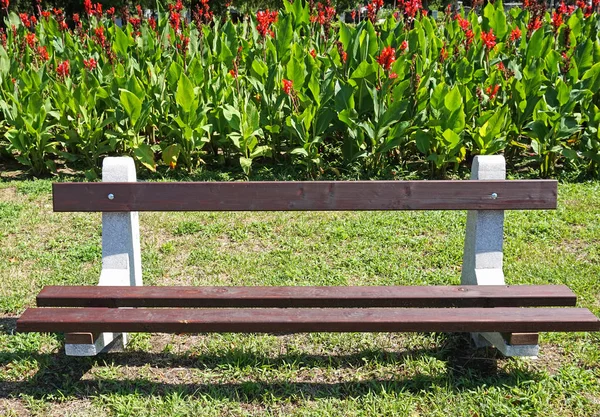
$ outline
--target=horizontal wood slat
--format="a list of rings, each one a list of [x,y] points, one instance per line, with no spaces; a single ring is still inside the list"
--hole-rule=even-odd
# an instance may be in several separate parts
[[[218,332],[261,333],[334,332],[472,332],[600,331],[600,322],[588,309],[574,308],[499,308],[422,309],[402,308],[334,309],[122,309],[100,308],[34,308],[26,310],[17,322],[17,332],[157,332],[180,333]]]
[[[490,286],[433,286],[429,287],[407,286],[316,287],[307,286],[285,287],[219,287],[215,286],[199,287],[146,286],[140,287],[114,286],[46,286],[37,296],[37,305],[41,307],[281,307],[461,307],[576,306],[576,295],[565,285],[538,285],[508,286],[492,285]]]
[[[539,341],[539,333],[503,333],[502,336],[508,345],[537,345]]]
[[[274,182],[213,182],[189,183],[53,183],[54,211],[102,211],[107,212],[130,211],[292,211],[313,210],[317,211],[370,210],[451,210],[556,209],[557,184],[555,180],[462,180],[458,181],[370,181]]]

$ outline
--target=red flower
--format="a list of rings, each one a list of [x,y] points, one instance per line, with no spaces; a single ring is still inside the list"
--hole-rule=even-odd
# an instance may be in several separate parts
[[[400,51],[403,52],[408,49],[408,45],[409,46],[407,41],[405,40],[401,43],[400,47]]]
[[[396,79],[398,76],[398,74],[394,72],[391,72],[388,77],[390,78],[388,79]]]
[[[258,32],[265,38],[268,33],[272,37],[274,36],[274,32],[270,28],[271,24],[277,21],[278,17],[278,12],[276,11],[271,12],[268,8],[266,11],[261,11],[257,12],[257,16],[256,17],[258,22],[257,27]]]
[[[104,33],[104,29],[101,25],[95,29],[94,30],[95,38],[97,42],[102,48],[106,48],[106,38]]]
[[[537,30],[537,29],[541,28],[542,24],[540,17],[536,17],[532,19],[530,19],[530,20],[527,27],[528,31],[528,34],[530,34]]]
[[[38,55],[41,60],[44,61],[44,62],[49,60],[49,55],[47,50],[45,46],[38,46],[37,49]]]
[[[36,37],[34,33],[27,33],[25,37],[26,41],[30,48],[33,48],[36,42]]]
[[[511,31],[509,39],[511,42],[515,42],[517,40],[521,38],[522,34],[520,28],[517,27]]]
[[[377,62],[382,66],[384,70],[389,70],[391,66],[395,61],[395,53],[396,53],[395,49],[390,46],[386,46],[382,51],[380,55],[377,59]]]
[[[482,31],[481,35],[481,39],[488,50],[493,48],[496,44],[496,38],[494,34],[492,29],[490,29],[488,33]]]
[[[51,13],[48,11],[42,11],[42,15],[46,20],[50,17]]]
[[[442,63],[447,59],[449,55],[445,47],[442,47],[440,51],[440,62],[442,62]]]
[[[4,9],[6,10],[8,8],[9,4],[9,0],[0,0],[0,9]]]
[[[563,18],[562,14],[558,13],[555,10],[552,15],[552,24],[556,33],[559,27],[563,24]]]
[[[177,32],[179,29],[181,21],[181,16],[178,12],[174,11],[171,11],[169,19],[169,22],[174,31]]]
[[[472,43],[474,38],[474,32],[470,29],[465,32],[466,39],[465,44],[466,49],[468,49]]]
[[[69,74],[70,65],[68,60],[61,62],[57,67],[56,70],[57,75],[61,78],[64,78],[70,75]]]
[[[285,94],[290,95],[293,93],[293,81],[291,80],[284,79],[282,80],[283,86],[283,90]]]
[[[231,69],[229,72],[229,73],[233,78],[237,78],[238,74],[238,73],[235,69]]]
[[[20,13],[19,16],[23,25],[28,28],[31,26],[31,21],[30,23],[29,17],[27,13]]]
[[[421,0],[405,0],[403,4],[404,10],[408,17],[412,19],[416,16],[419,10],[422,10],[422,12],[424,12],[423,15],[426,15],[426,10],[423,10],[422,9],[422,4]]]
[[[459,14],[456,15],[456,20],[458,20],[460,26],[463,31],[465,31],[469,29],[470,25],[469,21],[465,19]]]
[[[68,26],[66,22],[63,20],[64,21],[60,21],[59,26],[60,30],[62,31],[66,31],[68,30]]]
[[[148,23],[150,27],[154,30],[156,30],[156,19],[154,17],[150,17],[148,20]]]
[[[92,16],[93,12],[93,5],[91,0],[84,0],[84,9],[86,13],[88,16]]]
[[[310,51],[310,55],[314,58],[316,58],[316,54],[317,56],[315,49],[313,49]]]
[[[110,17],[114,16],[115,10],[115,9],[116,8],[112,7],[106,10],[106,12],[107,16]]]
[[[89,71],[93,71],[97,66],[97,62],[94,58],[90,58],[87,60],[83,60],[84,65]]]
[[[500,87],[497,83],[496,85],[487,87],[486,90],[485,90],[488,95],[490,99],[490,101],[494,100],[499,90]]]
[[[500,61],[497,65],[497,66],[499,70],[504,71],[505,69],[505,67],[502,61]]]

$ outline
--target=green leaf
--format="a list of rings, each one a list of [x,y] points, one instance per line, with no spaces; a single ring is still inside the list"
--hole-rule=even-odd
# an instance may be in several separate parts
[[[120,89],[120,102],[131,121],[131,125],[133,128],[136,124],[140,116],[142,105],[142,101],[134,94],[128,90],[124,89]]]
[[[429,153],[430,145],[430,144],[433,139],[431,135],[427,132],[423,131],[419,129],[419,130],[416,131],[415,135],[416,145],[419,151],[426,155]]]
[[[460,144],[461,140],[460,136],[453,131],[449,129],[447,129],[443,132],[443,136],[446,141],[446,143],[450,149],[454,148],[459,144]]]
[[[462,97],[458,88],[459,87],[455,85],[445,97],[444,102],[445,107],[451,112],[454,112],[462,106]]]
[[[180,154],[181,148],[178,144],[172,144],[165,148],[162,152],[162,158],[163,162],[167,165],[169,165],[174,167],[176,165],[179,154]]]
[[[527,63],[531,63],[534,58],[540,58],[542,51],[542,44],[544,37],[544,32],[543,28],[542,28],[535,31],[531,37],[527,45],[526,60]]]
[[[252,159],[251,158],[241,157],[239,159],[243,172],[247,175],[249,175],[251,170],[252,163]]]
[[[334,92],[335,102],[335,108],[337,112],[340,112],[347,109],[355,109],[353,93],[354,92],[353,88],[349,86],[341,83],[343,81],[336,81]]]
[[[182,108],[184,112],[188,113],[193,108],[194,100],[194,88],[191,82],[186,75],[182,73],[179,79],[175,99],[176,97],[176,103]]]
[[[138,147],[134,149],[134,154],[137,160],[143,165],[150,170],[154,172],[156,169],[154,158],[154,153],[149,145],[144,143],[140,143]]]
[[[128,36],[128,35],[124,33],[122,29],[115,25],[116,40],[114,43],[114,48],[116,53],[121,55],[127,58],[127,50],[130,44],[134,43]]]
[[[288,62],[286,70],[287,76],[288,79],[293,81],[293,87],[296,91],[300,91],[304,83],[306,75],[306,71],[305,67],[304,62],[294,57]]]

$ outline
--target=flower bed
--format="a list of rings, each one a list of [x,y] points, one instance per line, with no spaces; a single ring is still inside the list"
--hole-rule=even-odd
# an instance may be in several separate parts
[[[407,0],[382,23],[374,24],[382,2],[375,0],[368,6],[368,18],[357,24],[340,23],[328,5],[296,0],[281,11],[264,10],[238,24],[215,19],[205,1],[200,2],[189,23],[180,2],[148,19],[140,11],[123,16],[124,27],[115,25],[115,11],[85,0],[86,15],[67,17],[59,9],[36,16],[9,14],[0,37],[0,128],[6,139],[6,153],[38,173],[54,170],[57,159],[87,171],[94,178],[101,156],[117,153],[131,153],[141,165],[153,171],[159,165],[189,169],[209,161],[237,161],[248,175],[257,158],[303,164],[311,170],[357,163],[371,171],[412,161],[439,174],[462,163],[469,155],[500,153],[531,162],[543,176],[551,176],[558,165],[600,172],[600,32],[599,3],[562,6],[549,14],[540,3],[529,2],[506,13],[500,0],[488,5],[479,13],[455,14],[448,12],[436,21],[424,13],[419,0]]]

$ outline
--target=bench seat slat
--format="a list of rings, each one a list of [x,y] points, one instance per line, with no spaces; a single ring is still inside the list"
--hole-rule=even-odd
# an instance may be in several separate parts
[[[369,181],[259,182],[117,183],[53,183],[54,211],[100,211],[107,212],[130,211],[283,211],[312,210],[316,211],[369,210],[494,210],[517,209],[555,209],[557,197],[557,180],[462,180],[458,181]]]
[[[216,286],[194,287],[152,286],[136,287],[112,286],[47,286],[37,296],[37,305],[41,307],[275,307],[338,307],[507,307],[558,306],[576,306],[576,296],[566,285],[527,285],[519,286],[491,285],[489,286],[433,286],[429,287],[409,286],[382,286],[328,287],[301,286],[289,287],[256,286],[252,287],[230,287]]]
[[[178,333],[218,332],[263,333],[334,332],[535,332],[570,331],[600,331],[600,322],[588,309],[574,308],[500,308],[421,309],[403,308],[333,309],[123,309],[99,308],[33,308],[26,310],[17,322],[17,332],[155,332]]]

